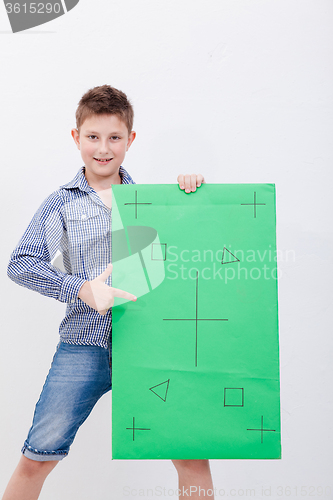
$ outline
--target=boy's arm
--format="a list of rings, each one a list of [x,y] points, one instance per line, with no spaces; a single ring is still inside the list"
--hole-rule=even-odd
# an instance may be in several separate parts
[[[17,246],[11,255],[7,271],[8,276],[16,283],[62,302],[69,302],[73,301],[77,298],[80,289],[86,280],[70,274],[63,273],[52,265],[51,261],[59,248],[64,228],[64,223],[61,209],[64,203],[56,191],[44,201],[34,216]]]
[[[197,187],[200,187],[202,183],[206,183],[202,174],[180,174],[177,178],[177,180],[179,184],[180,189],[185,190],[186,193],[195,192]]]

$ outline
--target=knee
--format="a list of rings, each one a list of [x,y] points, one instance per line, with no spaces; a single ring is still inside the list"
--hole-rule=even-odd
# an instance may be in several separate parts
[[[197,474],[201,474],[205,472],[209,471],[209,461],[207,460],[172,460],[173,463],[178,473]]]
[[[20,470],[21,474],[29,478],[43,476],[41,477],[46,477],[56,465],[58,461],[36,461],[28,458],[22,455],[19,465]]]

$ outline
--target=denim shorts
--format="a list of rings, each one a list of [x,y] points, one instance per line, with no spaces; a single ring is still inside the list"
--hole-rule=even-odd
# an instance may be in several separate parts
[[[35,409],[32,426],[21,452],[28,458],[37,461],[60,460],[68,455],[70,447],[79,428],[89,415],[94,406],[101,396],[111,389],[111,346],[107,349],[102,347],[86,345],[76,345],[60,342],[57,347],[50,369]]]

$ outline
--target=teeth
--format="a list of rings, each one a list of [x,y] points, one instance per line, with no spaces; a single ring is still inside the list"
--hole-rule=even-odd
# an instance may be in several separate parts
[[[106,162],[111,160],[113,158],[105,159],[101,159],[95,158],[97,161]]]

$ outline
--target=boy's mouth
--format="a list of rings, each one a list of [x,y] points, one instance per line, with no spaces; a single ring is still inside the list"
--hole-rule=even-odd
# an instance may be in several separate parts
[[[94,157],[95,160],[100,163],[106,163],[112,160],[113,159],[112,157],[110,158],[100,159],[102,158],[96,158]]]

